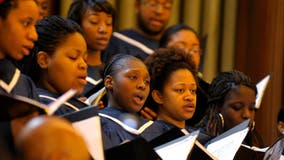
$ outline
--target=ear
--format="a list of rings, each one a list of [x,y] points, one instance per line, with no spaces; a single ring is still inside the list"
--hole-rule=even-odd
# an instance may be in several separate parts
[[[164,103],[163,100],[162,93],[161,95],[160,91],[156,90],[153,90],[151,93],[152,97],[155,102],[159,104],[163,104]]]
[[[112,89],[113,87],[113,80],[112,76],[108,75],[107,75],[104,80],[104,84],[107,89]]]
[[[50,62],[50,57],[46,52],[42,51],[40,51],[39,53],[38,51],[37,58],[37,62],[41,68],[46,69],[47,69]]]

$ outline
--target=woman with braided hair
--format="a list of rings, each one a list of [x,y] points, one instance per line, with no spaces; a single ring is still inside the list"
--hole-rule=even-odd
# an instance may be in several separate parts
[[[255,126],[254,119],[256,110],[255,107],[255,101],[257,92],[255,84],[251,82],[250,78],[243,73],[239,71],[234,70],[229,72],[223,72],[216,76],[212,82],[209,91],[209,106],[208,111],[206,115],[197,126],[201,128],[206,132],[214,136],[217,136],[222,133],[230,129],[248,119],[251,119],[250,126],[250,130],[248,134],[243,143],[252,146],[263,147],[263,143],[262,139],[259,134],[255,131],[254,124]]]

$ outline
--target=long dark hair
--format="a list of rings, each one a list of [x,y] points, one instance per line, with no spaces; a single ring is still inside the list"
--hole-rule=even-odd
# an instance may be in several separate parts
[[[213,80],[210,86],[209,93],[209,101],[208,99],[209,106],[207,112],[205,116],[197,126],[198,127],[205,129],[205,131],[213,135],[213,136],[217,136],[223,132],[222,121],[218,115],[220,107],[222,107],[224,103],[226,97],[229,92],[237,86],[242,85],[246,86],[250,88],[257,94],[256,86],[252,82],[250,78],[240,71],[234,70],[235,71],[226,72],[222,72],[217,75]]]

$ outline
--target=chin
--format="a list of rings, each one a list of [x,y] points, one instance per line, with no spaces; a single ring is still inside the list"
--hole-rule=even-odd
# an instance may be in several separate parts
[[[24,56],[25,55],[19,54],[18,55],[12,56],[10,56],[11,58],[17,61],[22,60]]]

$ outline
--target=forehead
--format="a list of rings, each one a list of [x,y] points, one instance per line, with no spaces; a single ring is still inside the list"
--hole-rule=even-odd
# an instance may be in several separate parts
[[[181,82],[187,84],[196,84],[196,81],[193,75],[188,69],[182,68],[171,72],[168,79],[168,82],[171,83]]]
[[[126,58],[122,59],[121,58],[118,62],[117,60],[116,66],[118,66],[120,67],[116,69],[122,69],[126,71],[127,69],[127,71],[132,70],[147,70],[147,68],[145,64],[140,60],[136,58]]]
[[[182,30],[178,31],[172,34],[169,39],[169,43],[183,42],[187,44],[199,44],[199,40],[197,36],[192,31],[188,30]]]
[[[184,39],[189,38],[194,39],[192,38],[197,39],[197,37],[194,32],[191,32],[193,31],[182,29],[184,30],[180,30],[174,33],[173,33],[171,37],[173,38],[174,37],[182,37]]]
[[[81,53],[82,53],[86,54],[85,53],[87,49],[86,43],[84,38],[80,33],[76,32],[75,33],[71,33],[64,38],[61,43],[58,44],[57,49],[71,50],[75,50]]]
[[[164,3],[173,3],[173,0],[138,0],[141,2],[151,2]]]
[[[91,16],[98,16],[105,15],[111,18],[112,18],[112,15],[102,10],[98,11],[93,10],[92,8],[88,7],[83,15],[88,17]]]
[[[239,99],[246,100],[254,101],[256,97],[256,95],[253,89],[243,85],[237,85],[239,86],[235,86],[237,87],[233,89],[227,94],[226,99],[227,100],[235,100]]]
[[[34,18],[35,16],[37,19],[38,13],[38,8],[36,2],[33,0],[18,0],[17,2],[17,6],[10,11],[10,15],[15,15],[19,17],[30,17]]]

